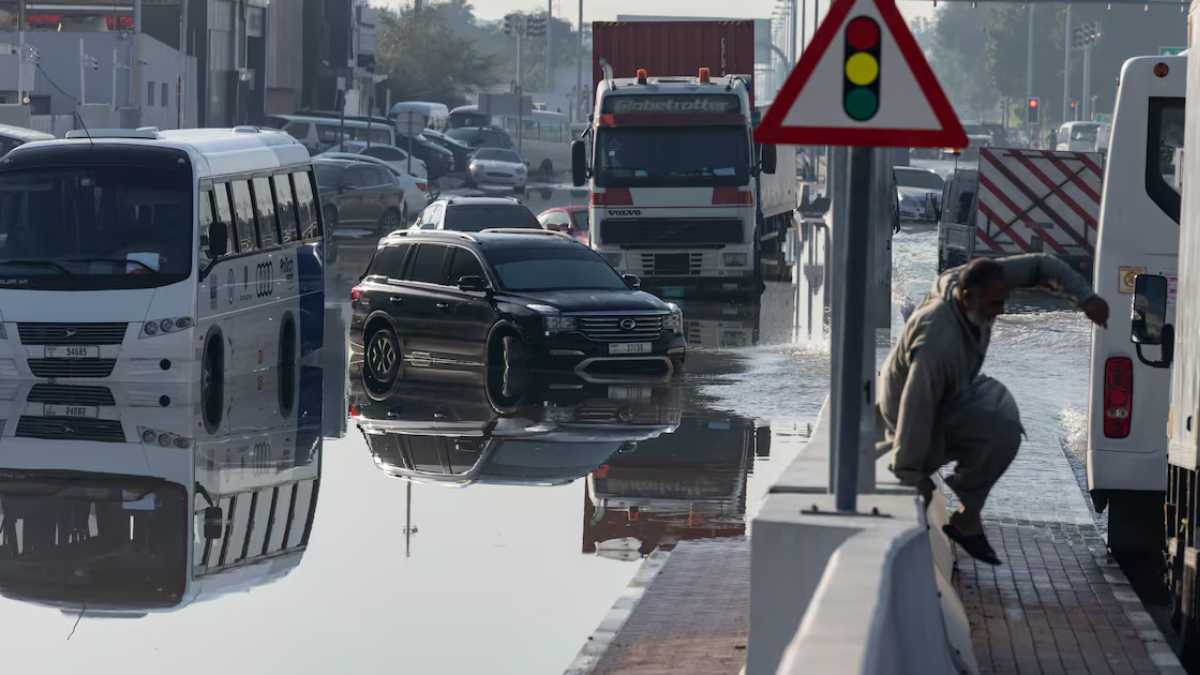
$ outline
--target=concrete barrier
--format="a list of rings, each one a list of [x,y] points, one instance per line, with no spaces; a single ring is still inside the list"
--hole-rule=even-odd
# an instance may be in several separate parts
[[[954,551],[940,530],[947,516],[943,485],[938,487],[928,511],[912,489],[898,485],[886,467],[886,457],[877,464],[877,491],[859,496],[859,513],[837,514],[832,495],[828,495],[828,423],[823,413],[806,448],[773,488],[753,524],[750,638],[746,672],[750,675],[816,673],[826,674],[977,673],[966,616],[951,582]]]

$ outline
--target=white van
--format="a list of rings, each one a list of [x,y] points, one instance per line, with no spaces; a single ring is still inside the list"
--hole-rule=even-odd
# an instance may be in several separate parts
[[[1108,148],[1109,126],[1100,122],[1092,122],[1076,121],[1062,124],[1057,132],[1056,145],[1056,150],[1063,151],[1078,151],[1091,152],[1098,151]]]
[[[264,127],[285,131],[308,149],[310,154],[319,154],[344,140],[369,141],[373,144],[395,145],[395,133],[392,127],[382,122],[376,123],[363,119],[344,119],[334,116],[284,115],[270,115],[265,118]]]
[[[439,103],[420,101],[402,101],[394,104],[388,112],[388,117],[402,130],[407,128],[407,116],[411,112],[413,116],[413,126],[417,129],[430,128],[439,131],[445,130],[448,125],[450,112],[447,106]]]
[[[1153,273],[1176,279],[1181,201],[1175,169],[1183,145],[1186,81],[1186,56],[1133,58],[1122,69],[1107,159],[1094,267],[1096,292],[1108,302],[1112,310],[1107,329],[1092,329],[1087,467],[1089,487],[1097,509],[1109,508],[1109,547],[1116,552],[1156,552],[1161,549],[1163,501],[1167,482],[1167,434],[1170,370],[1156,361],[1158,348],[1148,347],[1140,354],[1130,342],[1130,303],[1137,273]],[[1171,290],[1168,322],[1174,322],[1174,294]],[[1073,139],[1077,126],[1063,125]]]

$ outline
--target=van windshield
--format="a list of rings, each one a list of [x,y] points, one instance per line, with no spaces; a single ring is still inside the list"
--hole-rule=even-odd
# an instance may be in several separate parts
[[[86,290],[157,287],[184,280],[190,275],[195,251],[190,172],[124,166],[24,170],[0,173],[0,287],[67,290]]]

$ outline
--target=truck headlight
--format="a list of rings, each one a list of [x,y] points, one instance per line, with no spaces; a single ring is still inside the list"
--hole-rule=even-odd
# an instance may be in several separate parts
[[[734,252],[732,253],[724,253],[722,257],[723,263],[726,267],[745,267],[748,263],[748,254],[743,252]]]
[[[668,331],[676,335],[683,335],[683,313],[681,308],[673,303],[668,303],[671,312],[664,320],[663,327],[664,331]]]

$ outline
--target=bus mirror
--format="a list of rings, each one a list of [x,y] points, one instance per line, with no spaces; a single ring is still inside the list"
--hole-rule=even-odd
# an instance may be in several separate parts
[[[574,140],[571,145],[572,159],[572,174],[574,186],[579,187],[583,186],[587,180],[586,146],[584,141],[580,140]]]
[[[775,145],[769,144],[761,145],[761,171],[766,174],[771,175],[776,172],[777,164],[777,150]]]
[[[216,540],[220,539],[223,533],[223,512],[221,508],[216,506],[205,507],[203,514],[203,532],[205,540]]]
[[[1138,345],[1163,345],[1163,328],[1166,323],[1168,288],[1167,279],[1160,275],[1138,274],[1135,278],[1135,289],[1131,304],[1131,341]]]
[[[228,249],[228,232],[226,224],[220,221],[215,221],[209,226],[208,247],[209,258],[214,260],[226,254]]]

